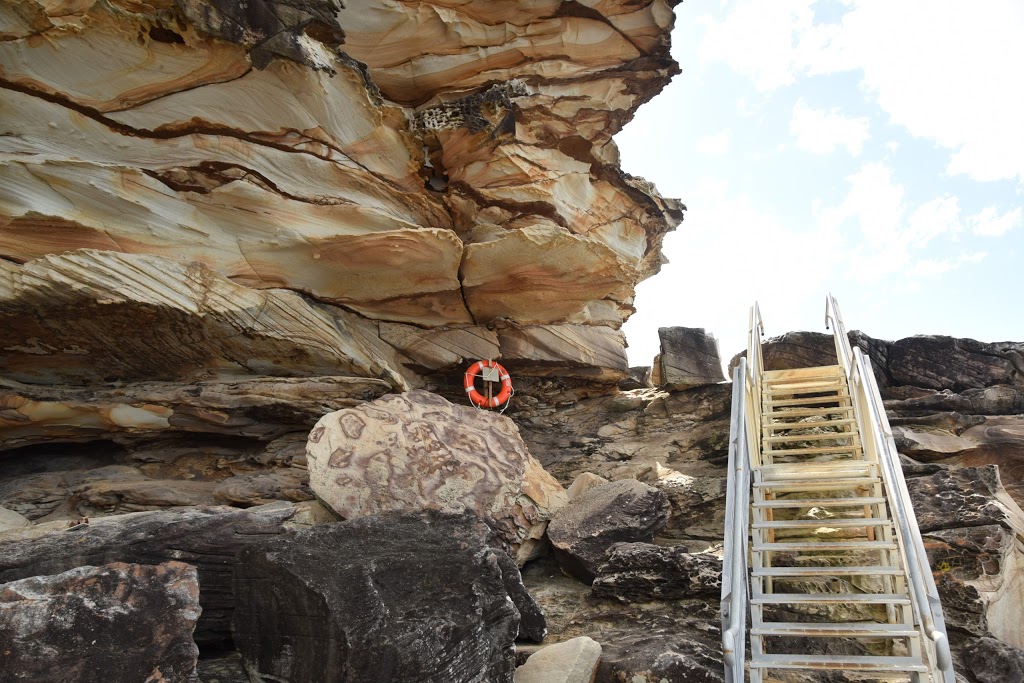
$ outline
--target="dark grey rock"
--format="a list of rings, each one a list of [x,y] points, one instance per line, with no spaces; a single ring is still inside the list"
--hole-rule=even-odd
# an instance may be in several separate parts
[[[627,391],[650,387],[650,378],[651,366],[633,366],[628,369],[628,376],[619,382],[618,387],[620,391]]]
[[[235,555],[242,547],[257,541],[289,534],[283,523],[295,513],[290,505],[277,505],[272,508],[244,510],[225,507],[192,508],[172,511],[146,512],[98,518],[75,528],[60,528],[41,533],[10,534],[0,540],[0,581],[11,581],[32,576],[55,574],[80,566],[125,562],[153,565],[176,559],[197,567],[202,592],[200,597],[203,609],[195,634],[196,642],[203,643],[222,641],[230,636],[230,618],[234,603],[232,576]]]
[[[602,642],[602,656],[595,683],[661,683],[666,680],[675,683],[722,683],[724,679],[724,670],[720,644],[716,645],[701,642],[679,635],[672,636],[658,634],[614,642]]]
[[[924,533],[945,529],[990,525],[997,524],[1009,527],[1007,512],[996,500],[996,494],[1002,487],[997,466],[989,465],[981,467],[966,467],[955,470],[944,469],[931,475],[916,477],[907,480],[908,489],[920,529]]]
[[[1019,683],[1024,680],[1024,650],[1014,647],[1003,642],[992,638],[980,638],[964,648],[963,657],[967,666],[980,683]]]
[[[562,571],[589,584],[594,580],[599,566],[605,562],[607,551],[617,542],[651,542],[654,536],[668,521],[670,505],[665,495],[657,489],[633,479],[626,479],[605,484],[588,490],[557,512],[548,527],[547,533]]]
[[[139,683],[143,681],[197,682],[195,670],[199,650],[191,638],[200,610],[196,568],[181,562],[170,562],[154,566],[120,563],[97,567],[82,566],[56,575],[27,578],[0,585],[0,640],[2,652],[1,681],[31,681],[35,683]]]
[[[326,680],[365,683],[384,681],[458,681],[468,683],[512,682],[514,667],[514,641],[520,629],[520,612],[541,613],[525,592],[513,561],[489,542],[493,532],[475,516],[434,513],[386,514],[312,528],[289,539],[247,547],[240,555],[234,579],[238,601],[233,623],[234,640],[247,666],[267,677],[297,683]]]
[[[1020,362],[1024,344],[988,344],[969,339],[961,339],[944,336],[916,336],[893,342],[889,350],[889,370],[895,383],[934,389],[949,389],[956,392],[999,385],[1024,385],[1024,363],[1019,367],[1015,364]]]
[[[653,600],[676,600],[688,598],[718,596],[721,592],[722,559],[709,554],[690,554],[684,546],[666,547],[643,543],[620,543],[613,546],[608,554],[606,563],[601,565],[592,586],[593,593],[598,596],[616,599],[623,602],[643,602]]]
[[[717,340],[702,328],[668,327],[659,329],[660,344],[661,352],[658,359],[657,383],[671,390],[682,390],[725,381],[722,369]]]
[[[886,410],[902,416],[928,415],[938,411],[974,415],[1010,415],[1024,413],[1024,389],[1006,385],[995,385],[983,388],[968,389],[960,393],[955,393],[947,389],[939,391],[929,390],[922,395],[885,401]]]

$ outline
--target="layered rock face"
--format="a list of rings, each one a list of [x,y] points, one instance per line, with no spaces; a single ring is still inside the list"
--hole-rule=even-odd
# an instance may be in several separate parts
[[[682,218],[682,207],[619,170],[612,135],[678,70],[668,53],[671,2],[426,2],[409,5],[378,0],[238,3],[167,0],[147,4],[115,2],[4,2],[0,17],[0,84],[6,135],[0,141],[0,254],[1,360],[18,382],[87,385],[145,380],[186,381],[212,376],[353,376],[384,379],[393,388],[415,387],[476,357],[502,357],[543,374],[558,365],[610,383],[626,371],[620,324],[631,311],[633,286],[659,269],[661,237]]]

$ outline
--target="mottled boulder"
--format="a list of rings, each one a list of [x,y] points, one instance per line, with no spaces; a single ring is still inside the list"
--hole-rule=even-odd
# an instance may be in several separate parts
[[[723,683],[723,664],[720,644],[712,645],[683,636],[661,635],[640,636],[618,642],[602,642],[603,652],[595,683],[662,683],[666,681],[693,683]]]
[[[717,340],[702,328],[668,327],[658,329],[660,341],[660,352],[656,363],[659,367],[657,384],[671,390],[676,391],[725,381],[722,369]]]
[[[593,581],[611,546],[619,542],[651,542],[657,531],[664,527],[669,517],[669,502],[663,493],[656,488],[632,479],[613,482],[587,490],[556,513],[548,528],[548,537],[563,571],[589,584]]]
[[[915,397],[899,398],[884,401],[886,409],[899,415],[924,415],[933,414],[937,411],[954,412],[973,415],[1006,415],[1024,413],[1024,388],[1005,385],[996,385],[983,388],[969,389],[959,393],[955,393],[947,389],[941,390],[928,390]]]
[[[607,562],[599,567],[597,576],[592,585],[593,593],[597,596],[616,599],[623,602],[643,602],[651,600],[673,600],[721,595],[722,558],[706,553],[690,554],[684,546],[667,547],[644,543],[620,543],[613,546],[608,553]]]
[[[83,566],[55,575],[34,577],[0,584],[0,642],[2,646],[2,680],[41,683],[74,681],[82,683],[198,682],[195,671],[199,651],[191,637],[200,611],[196,568],[181,562],[167,562],[156,566],[118,563],[97,567]]]
[[[202,592],[200,598],[203,610],[194,637],[200,643],[221,641],[229,637],[231,612],[236,604],[232,588],[233,557],[242,547],[257,541],[289,534],[286,524],[296,510],[292,505],[281,504],[248,510],[223,507],[196,508],[184,510],[134,513],[96,519],[70,529],[65,522],[39,524],[22,531],[15,530],[0,537],[0,581],[10,581],[39,575],[56,574],[76,567],[121,562],[156,564],[174,560],[185,561],[197,568]]]
[[[963,653],[963,658],[970,671],[980,683],[1018,683],[1024,680],[1024,650],[992,638],[979,638],[967,646]]]
[[[490,412],[452,404],[437,395],[423,391],[411,391],[324,416],[310,434],[307,449],[311,485],[316,495],[345,520],[392,511],[412,512],[426,509],[457,513],[469,511],[493,521],[505,546],[514,551],[519,562],[525,562],[536,550],[548,520],[567,500],[563,489],[528,452],[512,420]]]
[[[372,516],[300,532],[294,539],[257,545],[241,551],[234,583],[239,605],[233,618],[234,639],[249,669],[269,678],[297,683],[331,680],[365,683],[384,681],[463,681],[467,683],[511,682],[514,668],[514,646],[523,612],[540,613],[523,588],[516,565],[501,550],[488,544],[490,529],[475,516],[428,513]]]
[[[515,683],[593,683],[602,651],[601,645],[589,637],[577,637],[564,642],[558,643],[542,648],[530,656],[524,665],[517,668],[515,674]]]

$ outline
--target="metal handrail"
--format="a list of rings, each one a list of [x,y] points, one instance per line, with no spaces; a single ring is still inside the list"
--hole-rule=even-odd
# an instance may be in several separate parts
[[[854,417],[865,440],[865,447],[878,463],[893,514],[911,590],[911,601],[923,642],[929,644],[929,661],[936,683],[954,683],[954,677],[949,646],[941,605],[899,460],[898,453],[870,361],[859,348],[852,349],[836,300],[830,294],[826,301],[826,327],[831,321],[838,362],[846,374],[853,402]]]
[[[750,475],[747,429],[747,407],[748,375],[746,358],[741,358],[733,373],[733,391],[730,427],[722,586],[721,609],[722,643],[726,682],[731,683],[743,683],[747,608]]]

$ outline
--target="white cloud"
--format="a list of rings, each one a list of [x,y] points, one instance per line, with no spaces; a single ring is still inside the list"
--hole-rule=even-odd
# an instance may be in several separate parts
[[[996,207],[989,206],[968,219],[973,234],[981,236],[1000,236],[1021,225],[1024,217],[1024,211],[1019,207],[1010,211],[1000,214]]]
[[[705,38],[699,50],[702,60],[723,62],[752,80],[759,90],[768,91],[795,83],[800,77],[860,71],[863,90],[871,95],[893,123],[905,128],[912,136],[933,140],[951,152],[947,173],[965,175],[980,182],[1007,179],[1024,181],[1024,89],[1019,86],[1019,65],[1024,63],[1024,4],[1017,0],[988,0],[983,3],[965,3],[959,0],[903,0],[894,3],[875,0],[847,0],[848,10],[837,23],[814,23],[814,0],[746,0],[737,4],[722,21],[705,20]]]
[[[908,202],[903,186],[893,177],[892,170],[883,163],[868,163],[848,177],[849,191],[843,201],[832,207],[817,206],[814,212],[817,220],[825,229],[845,235],[851,247],[849,255],[844,260],[848,265],[849,275],[863,283],[877,284],[885,278],[894,278],[906,285],[913,285],[921,278],[938,276],[965,265],[978,262],[986,257],[986,252],[965,252],[954,258],[935,256],[940,247],[951,248],[964,233],[989,234],[978,231],[990,230],[992,234],[1003,234],[1021,221],[1022,213],[1020,208],[1001,213],[992,206],[972,215],[965,215],[956,196],[944,195],[919,203]]]
[[[729,152],[731,139],[730,133],[728,129],[711,134],[705,135],[696,140],[695,145],[696,151],[701,154],[712,157],[725,155]]]
[[[800,98],[794,106],[789,125],[790,133],[795,136],[797,148],[816,154],[830,154],[838,147],[846,147],[852,156],[858,156],[870,135],[870,120],[863,117],[856,118],[843,116],[838,109],[822,110],[809,107],[804,100]]]

